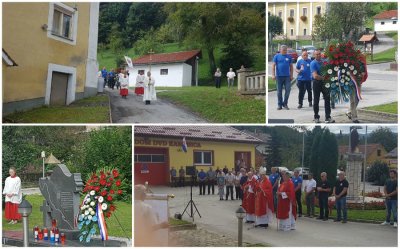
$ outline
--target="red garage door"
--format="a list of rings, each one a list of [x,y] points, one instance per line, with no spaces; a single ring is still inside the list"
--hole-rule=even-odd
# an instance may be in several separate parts
[[[168,148],[155,148],[139,147],[135,147],[135,163],[134,167],[135,179],[135,184],[143,184],[147,181],[149,185],[167,185],[169,182],[169,165]]]

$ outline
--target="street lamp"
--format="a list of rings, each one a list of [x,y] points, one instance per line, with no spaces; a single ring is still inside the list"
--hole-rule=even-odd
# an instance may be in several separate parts
[[[20,213],[22,217],[23,221],[23,247],[28,247],[29,245],[29,238],[28,234],[29,228],[29,222],[28,218],[32,211],[32,206],[28,201],[24,199],[19,205],[18,209],[18,213]]]
[[[41,154],[42,161],[43,173],[43,179],[45,176],[45,151],[42,151]]]
[[[242,247],[243,231],[243,220],[246,214],[245,210],[241,207],[239,207],[236,211],[236,216],[238,219],[238,247]]]

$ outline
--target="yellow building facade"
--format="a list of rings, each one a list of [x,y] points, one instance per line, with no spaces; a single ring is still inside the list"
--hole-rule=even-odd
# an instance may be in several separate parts
[[[270,2],[268,5],[268,14],[278,16],[283,20],[283,35],[290,39],[294,40],[303,39],[311,39],[312,34],[313,30],[313,24],[315,19],[315,15],[322,15],[327,11],[328,3],[324,2],[289,2],[285,3],[281,2]]]
[[[135,182],[140,183],[148,182],[151,185],[159,185],[168,184],[170,180],[170,171],[173,167],[178,171],[182,166],[186,171],[186,166],[194,166],[198,172],[202,169],[206,172],[211,166],[214,171],[218,168],[223,169],[226,165],[229,170],[235,170],[240,167],[249,168],[261,165],[255,165],[256,159],[256,145],[260,144],[261,140],[246,134],[241,133],[234,129],[229,127],[220,127],[214,131],[215,127],[197,127],[193,130],[201,130],[204,136],[200,136],[193,137],[187,132],[178,137],[173,133],[158,135],[143,134],[140,129],[154,129],[154,127],[146,128],[135,127],[134,149],[135,173]],[[231,133],[238,133],[237,138],[224,138],[213,138],[207,135],[215,134],[221,130],[219,129],[232,130]],[[183,137],[185,137],[187,148],[186,152],[182,149]],[[177,129],[189,129],[186,127],[173,127]],[[204,133],[203,128],[208,129]],[[248,137],[244,141],[242,137]],[[165,127],[159,128],[164,129]]]
[[[67,105],[78,99],[97,94],[97,47],[99,3],[58,3],[38,2],[36,3],[3,3],[3,20],[3,62],[2,69],[3,75],[2,79],[3,85],[3,114],[24,110],[44,105]]]

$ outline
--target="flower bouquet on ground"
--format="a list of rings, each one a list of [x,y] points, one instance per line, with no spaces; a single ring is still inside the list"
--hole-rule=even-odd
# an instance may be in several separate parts
[[[90,242],[92,238],[99,230],[102,240],[108,240],[108,236],[106,219],[110,218],[112,214],[116,209],[114,201],[118,195],[122,195],[124,191],[121,188],[122,181],[118,169],[104,169],[94,173],[93,173],[87,181],[83,190],[83,194],[85,195],[80,207],[80,212],[77,220],[78,228],[80,231],[79,241]]]
[[[325,50],[325,55],[327,59],[323,64],[321,71],[324,78],[325,88],[329,89],[332,98],[337,102],[342,102],[340,101],[348,102],[351,95],[354,91],[359,101],[361,98],[360,88],[362,80],[362,75],[365,71],[365,67],[362,53],[358,50],[356,50],[352,42],[348,41],[347,43],[340,43],[328,46]]]

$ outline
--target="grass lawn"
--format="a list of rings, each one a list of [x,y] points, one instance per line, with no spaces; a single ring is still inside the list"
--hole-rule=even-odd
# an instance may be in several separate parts
[[[369,54],[367,57],[367,64],[373,63],[384,62],[391,62],[395,60],[395,52],[397,51],[397,47],[396,47],[374,54],[373,59],[373,61],[371,61],[371,57]]]
[[[183,87],[178,90],[161,92],[157,94],[159,97],[167,99],[175,104],[188,108],[188,109],[211,122],[218,123],[265,123],[265,119],[266,109],[264,100],[257,100],[252,96],[241,96],[235,90],[224,87],[217,89],[214,87]]]
[[[382,112],[387,113],[394,114],[398,114],[398,102],[394,102],[392,103],[386,104],[374,106],[368,107],[364,109],[370,110]]]
[[[271,79],[273,78],[272,77],[268,77],[268,91],[275,90],[276,90],[276,81]]]
[[[22,112],[17,112],[3,117],[3,122],[8,123],[109,123],[109,110],[108,95],[98,95],[93,97],[88,98],[77,101],[68,106],[45,106]]]
[[[126,233],[129,238],[132,238],[132,206],[130,203],[120,202],[115,202],[117,209],[114,214],[116,214],[121,224],[124,228]],[[30,216],[29,217],[29,227],[31,231],[34,226],[38,225],[39,227],[43,227],[43,222],[42,213],[40,210],[40,206],[42,205],[44,198],[40,195],[29,195],[25,197],[31,204],[33,208]],[[107,220],[108,232],[110,236],[122,237],[126,237],[124,234],[115,217],[112,216]],[[4,217],[4,209],[2,222],[3,226],[3,231],[19,230],[22,231],[22,222],[14,225],[10,225]]]

